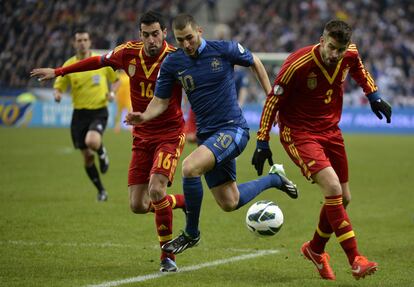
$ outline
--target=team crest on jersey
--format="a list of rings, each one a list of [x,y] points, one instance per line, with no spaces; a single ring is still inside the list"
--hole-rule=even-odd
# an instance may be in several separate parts
[[[132,77],[135,75],[136,69],[136,62],[135,58],[129,62],[128,69],[128,74],[131,78]]]
[[[344,82],[348,74],[349,70],[350,69],[348,65],[347,65],[345,69],[344,69],[342,73],[342,77],[341,82]]]
[[[317,75],[315,73],[311,72],[307,77],[307,87],[312,90],[316,88],[317,86]]]
[[[216,58],[214,58],[211,63],[211,67],[213,72],[216,72],[221,70],[222,68],[222,63]]]

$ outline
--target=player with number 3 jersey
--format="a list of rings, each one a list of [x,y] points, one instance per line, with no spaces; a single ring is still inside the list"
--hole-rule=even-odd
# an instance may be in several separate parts
[[[276,120],[279,125],[281,143],[292,160],[301,170],[305,177],[318,185],[325,199],[320,212],[319,221],[312,240],[306,242],[302,245],[301,253],[316,266],[321,278],[328,280],[335,280],[336,276],[329,263],[330,258],[325,249],[326,244],[332,235],[336,237],[348,259],[354,278],[359,279],[372,274],[377,270],[378,264],[369,260],[359,252],[356,237],[346,208],[351,198],[349,184],[348,163],[343,136],[339,124],[342,112],[343,94],[344,83],[348,72],[362,89],[370,102],[372,110],[381,120],[384,116],[390,124],[392,111],[391,106],[380,97],[377,86],[370,74],[363,65],[356,46],[351,42],[352,28],[348,23],[340,20],[331,20],[326,24],[318,44],[302,48],[290,55],[283,64],[273,86],[272,92],[268,94],[261,118],[260,128],[257,134],[257,146],[252,159],[252,163],[260,174],[266,160],[272,161],[272,154],[269,146],[270,130]]]

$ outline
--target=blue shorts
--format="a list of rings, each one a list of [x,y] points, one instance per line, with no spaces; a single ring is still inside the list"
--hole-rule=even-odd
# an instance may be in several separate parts
[[[215,187],[227,182],[236,180],[236,163],[235,158],[240,155],[245,148],[248,142],[250,136],[248,131],[239,127],[227,127],[211,134],[202,134],[198,136],[199,145],[203,145],[213,152],[216,160],[216,163],[214,168],[205,174],[205,178],[208,186],[211,188]]]

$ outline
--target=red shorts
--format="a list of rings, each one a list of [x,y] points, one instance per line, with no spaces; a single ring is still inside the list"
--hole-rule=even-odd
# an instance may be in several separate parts
[[[128,178],[128,185],[144,184],[148,183],[151,175],[154,174],[162,174],[169,178],[169,187],[172,183],[176,168],[185,143],[185,134],[181,134],[174,139],[164,139],[148,140],[137,137],[134,137],[132,151],[132,156],[129,167]]]
[[[293,130],[284,125],[280,130],[280,140],[284,148],[296,165],[300,167],[304,176],[308,179],[313,175],[325,168],[331,166],[335,171],[338,176],[341,183],[348,182],[348,163],[342,134],[339,128],[331,129],[318,134],[305,131]]]

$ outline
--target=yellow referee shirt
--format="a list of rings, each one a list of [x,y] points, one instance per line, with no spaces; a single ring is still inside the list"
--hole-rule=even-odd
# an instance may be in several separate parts
[[[70,84],[71,88],[71,95],[74,109],[98,109],[107,106],[108,81],[112,83],[118,79],[117,73],[110,67],[105,67],[97,70],[73,73],[57,77],[53,87],[63,92],[65,92]],[[75,55],[66,61],[63,66],[67,66],[79,61]],[[97,56],[100,54],[94,53],[90,56]]]

